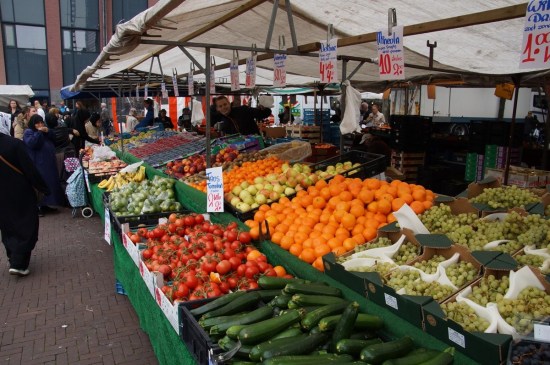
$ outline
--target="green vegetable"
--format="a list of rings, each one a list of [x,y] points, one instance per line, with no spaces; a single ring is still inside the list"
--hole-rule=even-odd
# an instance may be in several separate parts
[[[262,362],[262,365],[324,365],[343,364],[347,364],[353,362],[353,358],[351,356],[347,355],[323,354],[325,355],[303,355],[283,356],[279,356],[268,359]]]
[[[412,339],[406,335],[405,337],[389,342],[371,345],[363,349],[360,354],[360,359],[363,361],[374,364],[379,364],[387,360],[405,356],[407,354],[412,350],[414,345]]]
[[[246,316],[250,313],[248,312],[241,312],[243,313],[238,313],[233,315],[214,317],[209,318],[205,319],[200,319],[198,322],[200,326],[207,330],[209,330],[211,327],[220,323],[224,323],[230,321]]]
[[[422,363],[433,358],[440,353],[440,351],[430,350],[426,350],[422,351],[413,351],[405,356],[397,358],[384,361],[382,365],[417,365]]]
[[[281,290],[279,289],[273,289],[269,290],[261,290],[257,291],[260,295],[261,300],[265,302],[271,301],[273,299],[279,295],[281,295]]]
[[[267,304],[271,306],[279,308],[284,309],[288,308],[288,303],[290,300],[292,296],[287,294],[280,294],[273,299]]]
[[[220,297],[200,307],[190,310],[191,314],[196,317],[200,316],[210,311],[221,307],[226,305],[226,304],[230,303],[237,298],[246,294],[246,292],[242,291],[235,291],[237,292],[230,293]]]
[[[289,310],[288,312],[277,317],[271,318],[263,321],[248,325],[239,332],[238,339],[244,344],[256,344],[265,341],[279,333],[295,323],[299,322],[302,316],[302,312],[298,310]]]
[[[237,318],[233,320],[222,322],[210,328],[210,334],[217,335],[224,334],[228,328],[234,325],[244,325],[253,323],[261,321],[268,318],[272,317],[273,313],[273,308],[268,306],[263,306],[251,312],[246,316]]]
[[[336,344],[339,340],[348,338],[351,333],[352,333],[355,322],[357,318],[359,308],[359,304],[356,302],[352,302],[346,307],[337,324],[332,335],[331,342],[331,348],[332,352],[336,352]]]
[[[342,313],[349,303],[347,302],[342,302],[323,306],[313,311],[306,314],[304,318],[301,322],[302,328],[309,330],[316,326],[322,318],[335,314]]]
[[[331,296],[317,295],[297,294],[292,296],[292,300],[296,305],[301,307],[304,306],[318,306],[332,304],[336,303],[347,302],[347,300],[337,297]]]
[[[309,284],[289,283],[284,287],[284,292],[288,294],[304,294],[315,295],[330,296],[341,297],[342,294],[340,289],[328,286],[317,284]]]
[[[355,357],[359,356],[362,349],[368,346],[375,344],[382,343],[382,340],[378,338],[368,340],[350,339],[343,339],[339,340],[336,344],[336,353],[341,354],[347,354],[351,355]]]
[[[450,347],[441,352],[430,360],[428,360],[419,364],[420,365],[447,365],[452,363],[453,361],[454,354],[455,350],[453,347]]]
[[[241,312],[250,308],[254,306],[258,303],[260,299],[260,294],[256,291],[248,292],[243,295],[239,296],[223,306],[207,312],[202,317],[202,319],[233,314]]]
[[[261,355],[261,360],[264,360],[278,356],[298,355],[305,354],[309,353],[314,350],[318,347],[323,343],[327,341],[328,337],[325,333],[319,333],[317,334],[312,334],[308,335],[303,338],[297,338],[296,340],[286,344],[283,346],[271,347],[263,351]]]
[[[383,321],[380,317],[363,313],[359,313],[357,317],[353,328],[356,330],[365,330],[363,329],[377,330],[383,327]],[[340,319],[341,315],[336,315],[330,316],[324,318],[319,322],[319,326],[322,331],[328,331],[333,330]]]
[[[260,343],[252,347],[249,356],[252,361],[262,361],[262,354],[267,350],[274,348],[278,349],[283,348],[304,338],[309,335],[302,333],[296,336],[272,339]]]
[[[236,325],[229,327],[226,332],[226,336],[230,337],[232,339],[237,340],[238,338],[239,332],[248,325]]]
[[[260,288],[265,289],[280,289],[278,290],[284,289],[287,284],[292,283],[305,283],[305,281],[301,279],[293,278],[286,278],[276,277],[262,276],[258,278],[257,282]]]

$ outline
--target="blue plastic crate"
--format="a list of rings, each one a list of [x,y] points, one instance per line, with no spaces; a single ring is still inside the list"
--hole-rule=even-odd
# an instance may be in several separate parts
[[[115,279],[116,280],[115,285],[115,289],[117,294],[123,295],[127,295],[127,294],[123,286],[119,281]]]

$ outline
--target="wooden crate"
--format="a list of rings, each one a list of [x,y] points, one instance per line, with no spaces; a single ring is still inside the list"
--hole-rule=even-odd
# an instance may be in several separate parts
[[[400,151],[392,150],[391,159],[391,167],[395,168],[405,175],[405,181],[410,182],[415,182],[418,176],[418,168],[424,165],[425,159],[425,153],[421,152],[420,153],[404,152]]]
[[[300,138],[308,141],[312,143],[317,143],[321,142],[321,131],[319,126],[287,126],[286,129],[288,136],[292,138]]]

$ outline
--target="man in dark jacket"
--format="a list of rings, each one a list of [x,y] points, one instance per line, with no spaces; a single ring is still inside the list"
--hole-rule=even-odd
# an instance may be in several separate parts
[[[221,123],[221,131],[227,134],[232,134],[239,133],[244,135],[249,134],[259,134],[257,122],[269,117],[271,114],[271,109],[260,106],[256,108],[245,106],[232,107],[227,97],[225,96],[218,96],[214,101],[218,114],[212,118],[213,124],[217,123]]]
[[[2,239],[10,265],[9,274],[23,276],[30,274],[28,268],[32,252],[38,239],[39,224],[37,196],[34,189],[48,195],[50,191],[29,156],[25,145],[22,141],[0,133],[0,185],[0,228]]]

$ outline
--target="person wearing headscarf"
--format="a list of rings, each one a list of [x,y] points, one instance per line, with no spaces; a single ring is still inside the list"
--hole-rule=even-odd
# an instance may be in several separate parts
[[[50,194],[49,189],[27,152],[25,144],[20,140],[0,133],[0,185],[0,228],[2,239],[10,265],[9,271],[10,275],[25,276],[29,274],[29,265],[32,251],[38,239],[39,228],[38,207],[37,197],[35,189],[44,194]]]
[[[28,127],[25,131],[23,139],[30,157],[48,187],[50,191],[50,195],[46,196],[42,201],[38,202],[40,214],[42,214],[47,211],[51,211],[53,207],[64,205],[65,201],[60,182],[56,160],[56,155],[54,143],[55,137],[53,131],[46,126],[43,119],[40,115],[36,114],[31,117]]]
[[[75,135],[75,136],[72,140],[73,145],[75,146],[75,150],[79,153],[79,151],[85,147],[85,141],[91,142],[99,145],[100,141],[89,136],[86,130],[85,126],[89,119],[91,115],[89,111],[81,104],[78,108],[74,116],[71,121],[71,125],[69,127],[78,131],[79,135]]]
[[[95,113],[92,113],[87,123],[85,124],[85,128],[87,133],[90,138],[100,141],[102,130],[102,121],[99,113],[93,112]],[[92,144],[90,142],[86,142],[86,145]]]

